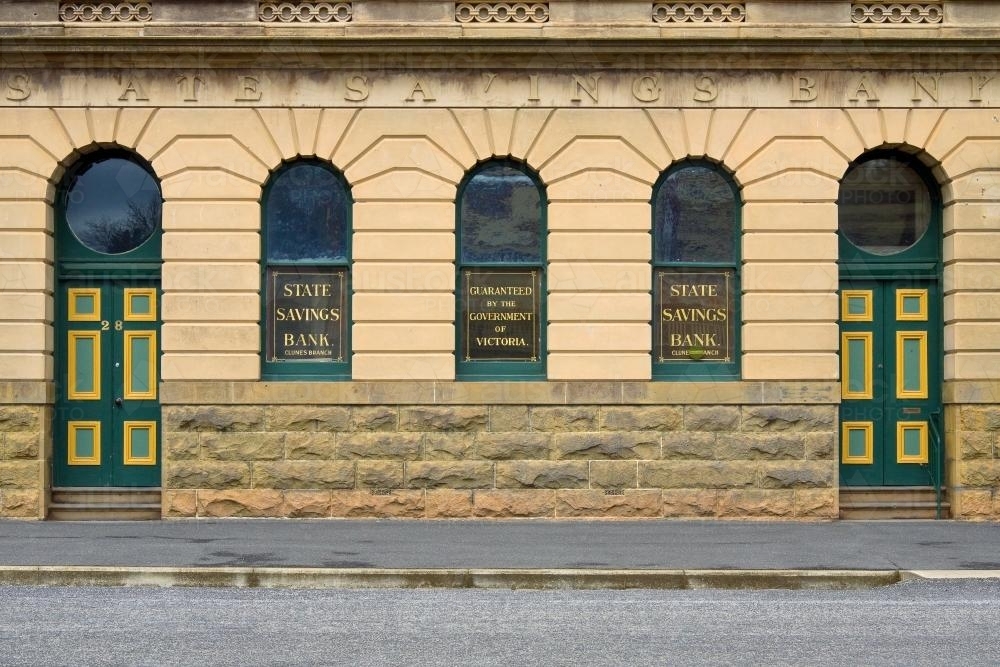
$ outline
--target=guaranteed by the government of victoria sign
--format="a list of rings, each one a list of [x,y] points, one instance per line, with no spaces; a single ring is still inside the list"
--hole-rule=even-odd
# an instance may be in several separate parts
[[[269,286],[267,308],[267,344],[266,357],[268,361],[343,361],[345,330],[346,270],[341,267],[315,267],[307,269],[275,267],[268,270]]]
[[[733,358],[734,305],[732,291],[733,269],[694,271],[679,269],[658,269],[656,273],[656,300],[657,324],[655,358],[659,362],[694,361],[730,362]]]
[[[538,298],[540,287],[540,273],[536,270],[516,270],[471,268],[462,270],[462,323],[465,348],[462,352],[465,361],[538,361],[540,352],[540,302]]]

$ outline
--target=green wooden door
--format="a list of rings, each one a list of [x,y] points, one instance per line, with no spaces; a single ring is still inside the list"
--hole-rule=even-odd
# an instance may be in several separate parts
[[[58,292],[56,357],[57,387],[55,428],[54,487],[155,487],[160,485],[160,436],[158,390],[159,364],[159,282],[151,279],[121,279],[103,277],[89,280],[66,279],[60,282]]]
[[[847,486],[904,486],[932,484],[931,457],[938,454],[932,444],[934,434],[932,422],[941,411],[941,312],[938,281],[934,280],[846,280],[841,281],[841,372],[842,388],[840,449],[841,483]]]

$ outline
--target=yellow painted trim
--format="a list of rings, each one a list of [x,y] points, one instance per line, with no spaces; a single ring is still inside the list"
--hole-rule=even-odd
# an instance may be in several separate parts
[[[925,464],[929,462],[928,447],[928,426],[926,421],[901,422],[897,422],[897,431],[896,435],[897,449],[897,462],[901,464]],[[918,430],[920,434],[920,453],[915,456],[911,455],[907,456],[904,450],[904,435],[907,430]]]
[[[157,358],[158,354],[156,331],[125,331],[124,336],[124,399],[129,400],[155,400],[157,396]],[[149,390],[144,392],[135,391],[132,386],[132,362],[131,345],[132,339],[149,338],[148,376],[150,380],[149,385]]]
[[[873,399],[873,332],[843,332],[841,343],[841,365],[842,399]],[[848,340],[863,340],[865,344],[865,354],[866,358],[864,382],[864,389],[860,392],[852,392],[848,390],[849,384],[850,363]]]
[[[125,465],[156,465],[156,451],[157,443],[156,439],[157,423],[154,421],[124,421],[124,453],[123,460]],[[149,434],[149,452],[147,457],[137,457],[132,455],[132,432],[141,429],[148,430]]]
[[[67,423],[68,459],[68,465],[100,466],[101,462],[101,422],[97,421],[71,421]],[[81,457],[76,455],[77,437],[77,432],[81,430],[93,430],[94,446],[93,456],[88,457]]]
[[[69,400],[101,400],[101,336],[99,331],[69,331],[68,339],[67,355],[68,359],[67,378],[67,396]],[[93,391],[85,392],[77,390],[75,381],[77,369],[77,358],[75,342],[79,339],[91,339],[94,343],[93,368]]]
[[[67,291],[68,306],[67,311],[67,317],[68,321],[80,321],[97,322],[101,321],[101,292],[100,288],[69,288]],[[94,313],[78,313],[76,310],[76,296],[91,296],[94,300]]]
[[[900,399],[928,399],[928,360],[927,356],[928,344],[928,332],[898,331],[896,337],[896,396]],[[919,389],[914,391],[904,391],[905,368],[903,364],[903,344],[905,340],[918,340],[920,344],[920,366]]]
[[[124,291],[124,317],[125,321],[157,321],[157,290],[154,288],[126,288]],[[131,308],[132,304],[131,299],[132,296],[141,296],[143,295],[148,296],[150,303],[150,313],[134,313]]]
[[[898,289],[896,292],[896,317],[897,321],[928,321],[928,290],[924,289]],[[904,313],[903,308],[904,298],[918,297],[920,300],[920,311],[917,313]]]
[[[845,322],[869,322],[873,321],[873,292],[870,290],[844,290],[841,294],[841,320]],[[850,298],[860,298],[865,298],[865,312],[860,314],[849,314],[848,307]]]
[[[847,464],[852,464],[869,465],[873,463],[874,441],[874,422],[842,422],[841,448],[842,454],[842,463]],[[865,433],[865,456],[851,456],[849,446],[849,435],[852,430],[863,430]]]

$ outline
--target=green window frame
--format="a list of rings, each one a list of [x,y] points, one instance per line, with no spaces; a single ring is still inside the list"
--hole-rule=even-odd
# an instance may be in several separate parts
[[[485,160],[470,170],[459,185],[456,201],[456,379],[473,381],[506,380],[528,381],[546,379],[547,269],[547,196],[545,187],[536,172],[523,162],[508,158]]]
[[[652,342],[652,376],[654,380],[684,381],[735,380],[740,379],[741,225],[742,202],[739,189],[731,174],[715,163],[705,160],[688,160],[674,164],[663,172],[654,187],[652,201],[652,271],[653,275]]]
[[[350,186],[340,170],[320,159],[300,158],[283,164],[273,172],[264,187],[261,208],[261,332],[262,380],[351,380],[351,248],[353,199]]]

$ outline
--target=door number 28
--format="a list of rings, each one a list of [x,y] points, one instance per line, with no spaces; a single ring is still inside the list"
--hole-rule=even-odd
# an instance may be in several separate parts
[[[101,320],[101,331],[108,331],[110,328],[110,322],[107,320]],[[123,324],[122,320],[116,320],[114,323],[114,328],[117,332],[123,330]]]

